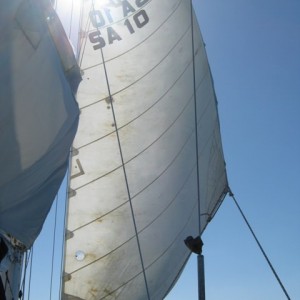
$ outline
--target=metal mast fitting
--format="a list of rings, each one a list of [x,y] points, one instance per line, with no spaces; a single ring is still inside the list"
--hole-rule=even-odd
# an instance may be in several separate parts
[[[185,244],[190,251],[196,254],[197,254],[198,264],[198,299],[201,300],[205,300],[205,283],[204,264],[204,256],[202,255],[202,251],[203,243],[199,235],[195,238],[191,237],[193,236],[189,236],[184,240]]]

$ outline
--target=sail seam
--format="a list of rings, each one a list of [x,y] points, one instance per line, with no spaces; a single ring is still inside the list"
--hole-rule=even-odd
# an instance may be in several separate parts
[[[146,268],[147,269],[148,269],[161,258],[168,252],[175,243],[178,238],[182,236],[181,235],[188,224],[194,212],[194,208],[197,204],[196,202],[192,208],[191,213],[187,221],[179,232],[175,237],[174,239],[162,253],[149,264]],[[109,294],[99,299],[102,300],[104,299],[115,292],[119,289],[127,284],[131,281],[133,280],[141,274],[143,272],[140,272],[137,274],[128,281],[122,285],[120,286]]]
[[[196,165],[194,165],[186,178],[183,184],[174,197],[171,201],[161,213],[147,225],[138,232],[140,233],[147,228],[151,224],[156,220],[157,220],[159,216],[163,214],[167,209],[168,207],[172,205],[172,204],[176,199],[179,194],[183,189],[188,181],[188,180],[192,174],[193,170],[194,170]],[[72,230],[72,232],[74,232],[83,228],[103,218],[111,213],[112,213],[128,203],[129,199],[118,206],[108,212],[93,220],[83,225]],[[132,199],[139,195],[137,194],[133,196]]]
[[[124,128],[128,125],[132,123],[138,119],[149,111],[159,103],[164,100],[165,100],[165,97],[172,89],[185,73],[188,68],[189,68],[190,64],[188,64],[186,68],[183,71],[167,90],[152,104],[145,110],[137,116],[130,120],[130,121],[119,127],[119,129],[123,129]],[[83,148],[108,136],[114,133],[114,131],[111,131],[111,132],[93,141],[76,148],[78,150]],[[90,105],[93,105],[101,101],[104,101],[104,99],[99,100],[99,101],[92,104]],[[192,98],[191,96],[191,98],[186,102],[190,102]],[[87,106],[83,107],[85,108],[89,107]]]
[[[194,131],[193,129],[190,134],[181,148],[177,153],[175,156],[167,166],[151,183],[146,186],[140,191],[136,194],[135,193],[134,197],[136,196],[144,190],[155,181],[164,173],[165,173],[167,169],[171,166],[182,151],[188,142],[188,141],[191,137]],[[86,186],[91,183],[96,181],[117,170],[118,169],[122,168],[123,165],[121,165],[116,168],[91,181],[88,182],[74,189],[76,190],[80,189]],[[149,146],[140,153],[126,162],[124,162],[124,165],[127,164],[139,155],[148,149],[152,144]]]
[[[119,127],[119,130],[124,128],[138,119],[152,109],[156,105],[160,102],[164,100],[166,95],[168,94],[185,73],[189,67],[191,63],[191,61],[184,70],[179,76],[174,83],[170,86],[166,92],[161,95],[155,102],[144,111],[137,116],[130,120],[130,121]],[[79,150],[96,142],[114,133],[116,131],[112,131],[90,142],[76,148],[76,150]],[[197,87],[197,91],[201,85],[206,77],[209,73],[207,70],[203,76],[199,83]],[[193,98],[193,94],[188,100],[188,104]],[[201,116],[202,117],[205,112],[206,111],[204,111]],[[98,101],[104,101],[104,99],[103,99]],[[91,105],[97,104],[96,103],[96,102],[92,104]],[[88,106],[83,107],[87,109]],[[205,110],[207,109],[206,107]]]
[[[221,193],[221,194],[218,198],[217,196],[218,202],[217,200],[216,204],[210,212],[210,213],[201,214],[201,216],[208,215],[211,219],[222,202],[228,191],[228,190],[227,186]],[[185,182],[174,198],[168,205],[161,214],[158,215],[155,219],[137,233],[139,234],[142,232],[151,225],[154,221],[158,219],[160,215],[162,215],[173,202],[184,187],[186,183],[191,175],[196,165],[196,163],[191,170],[185,181]],[[112,253],[133,239],[135,235],[117,247],[103,256],[96,260],[70,273],[71,274],[72,274],[102,259],[108,255]],[[95,220],[93,222],[107,215],[113,211],[129,202],[127,200],[126,202],[122,204],[113,210],[104,215],[103,215]],[[80,229],[92,223],[92,222],[88,223],[72,231],[75,231]],[[136,195],[132,197],[132,199],[138,195],[136,193]],[[151,263],[146,269],[153,264]],[[206,228],[203,228],[202,233],[203,231]],[[188,222],[190,219],[189,217]]]
[[[121,165],[104,174],[74,189],[74,190],[78,190],[106,176],[121,168],[123,166]],[[155,180],[153,180],[153,182],[159,178],[174,162],[181,152],[185,146],[188,142],[195,130],[192,130],[190,134],[186,140],[182,147],[175,156],[174,158],[164,171],[157,176]],[[211,137],[213,134],[212,132],[212,134],[208,136],[207,140],[204,144],[204,146],[202,150],[201,149],[200,154],[203,152],[206,147],[208,143],[207,142]],[[124,163],[127,164],[139,155],[148,149],[151,145],[142,151],[137,155],[126,162]],[[139,192],[132,197],[134,197],[141,192],[141,191],[146,189],[150,184],[149,184],[145,187]],[[208,103],[207,107],[205,108],[207,109],[211,103]],[[200,123],[201,119],[199,119],[198,124]]]
[[[145,269],[148,269],[156,262],[165,254],[167,253],[167,252],[181,235],[186,227],[189,223],[194,213],[194,209],[197,204],[197,198],[191,209],[191,212],[188,217],[186,222],[185,223],[182,228],[172,241],[163,252],[148,265]],[[69,273],[70,275],[75,273],[87,267],[104,258],[117,250],[127,243],[131,241],[136,236],[132,236],[132,237],[111,251],[107,253],[99,258]],[[138,274],[133,277],[128,281],[109,294],[113,293],[121,287],[125,285],[132,280],[142,273],[143,272],[139,272]],[[108,295],[103,298],[100,299],[103,299],[108,296]]]
[[[171,52],[176,49],[176,47],[182,40],[189,31],[190,26],[189,26],[184,33],[178,40],[170,49],[165,56],[160,59],[157,64],[156,64],[147,72],[137,79],[130,84],[119,90],[114,93],[111,94],[112,97],[122,92],[130,87],[135,85],[136,83],[140,81],[148,75],[160,65],[161,65],[164,60],[169,57]],[[105,100],[106,98],[106,97],[102,99],[101,99],[87,105],[80,108],[81,110],[86,108],[87,107],[92,106],[92,105]],[[201,46],[198,47],[201,48]],[[97,66],[96,64],[95,67]]]

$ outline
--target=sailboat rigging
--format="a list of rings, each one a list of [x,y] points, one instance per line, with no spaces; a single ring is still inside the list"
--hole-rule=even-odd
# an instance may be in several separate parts
[[[203,40],[189,0],[159,0],[113,1],[87,0],[82,2],[79,31],[79,64],[82,80],[77,92],[80,117],[77,133],[72,146],[64,260],[62,299],[163,299],[176,281],[190,255],[182,240],[189,236],[199,236],[217,211],[228,190],[228,185],[221,140],[216,98]],[[1,240],[15,252],[17,248],[9,243],[8,236],[18,240],[24,247],[21,252],[30,247],[40,230],[66,169],[69,149],[77,126],[78,108],[72,97],[79,82],[79,76],[71,49],[62,33],[55,12],[36,1],[19,1],[15,0],[0,16],[2,21],[10,13],[4,32],[13,32],[1,55],[15,52],[10,51],[25,44],[16,58],[24,62],[29,55],[40,54],[35,63],[36,76],[25,82],[22,75],[33,64],[18,63],[20,77],[13,77],[4,90],[4,96],[16,93],[14,111],[8,110],[14,141],[5,135],[12,147],[22,153],[2,163],[9,170],[13,170],[11,177],[6,176],[1,182]],[[37,114],[36,123],[32,123],[28,114],[15,116],[16,109],[24,110],[22,98],[32,102],[31,110]],[[29,199],[23,214],[29,224],[19,218],[24,199]],[[10,54],[5,68],[10,71],[16,59]],[[46,108],[41,106],[34,96],[44,98]],[[42,61],[50,69],[37,71]],[[12,168],[7,164],[13,160],[21,162]],[[42,152],[33,157],[32,147]],[[7,213],[11,206],[12,214],[18,212],[18,218]],[[75,70],[68,82],[66,78],[71,70]],[[30,159],[27,164],[21,164],[28,155]],[[16,179],[22,189],[15,190]],[[39,220],[37,225],[30,224],[34,218]],[[7,298],[12,297],[11,292],[5,291]],[[37,190],[25,188],[25,183]],[[13,228],[18,224],[20,231]],[[44,84],[41,88],[36,82]],[[43,94],[38,93],[42,87]],[[24,136],[20,135],[25,128]]]

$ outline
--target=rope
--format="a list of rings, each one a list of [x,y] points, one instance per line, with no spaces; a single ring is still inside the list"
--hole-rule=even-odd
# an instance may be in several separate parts
[[[50,290],[49,299],[51,300],[52,298],[52,289],[53,279],[54,267],[55,251],[56,233],[57,217],[58,199],[58,194],[55,199],[55,213],[54,222],[53,235],[53,239],[52,256],[51,274],[50,285]]]
[[[201,213],[200,198],[199,167],[199,160],[198,155],[199,151],[198,146],[198,134],[197,113],[197,100],[196,89],[195,68],[195,64],[194,43],[194,38],[193,13],[193,9],[192,0],[190,0],[191,14],[191,25],[192,45],[192,56],[193,76],[193,86],[194,100],[195,128],[196,151],[196,161],[197,181],[197,187],[198,207],[198,214],[199,222],[198,220],[199,232],[199,237],[201,234]]]
[[[71,15],[70,19],[69,26],[68,38],[70,39],[72,31],[73,16],[74,8],[74,0],[72,0],[71,3]]]
[[[27,275],[27,270],[29,261],[31,258],[31,252],[30,250],[25,253],[24,266],[23,277],[21,286],[20,291],[21,293],[22,291],[21,297],[18,297],[24,299],[25,295],[25,282]]]
[[[248,221],[245,216],[234,195],[230,189],[229,187],[229,195],[234,201],[238,209],[242,216],[257,244],[266,260],[274,275],[282,289],[288,300],[292,300],[291,299],[286,290],[279,277],[271,263],[269,259],[261,245],[256,236]]]
[[[135,237],[136,235],[138,249],[141,262],[145,284],[147,295],[148,300],[150,300],[150,297],[148,285],[146,276],[142,253],[138,233],[137,226],[134,214],[133,206],[131,197],[130,192],[125,163],[122,150],[121,143],[119,135],[117,123],[112,98],[108,76],[107,72],[106,65],[104,58],[103,50],[104,49],[100,48],[101,56],[103,63],[103,68],[104,70],[107,87],[109,97],[112,111],[113,119],[115,125],[118,144],[119,150],[122,166],[125,182],[128,196],[130,207],[133,222],[135,233]],[[95,10],[94,5],[94,1],[92,2],[93,10]],[[96,29],[99,30],[99,28]]]
[[[13,297],[13,290],[11,286],[8,274],[8,271],[6,271],[5,274],[6,279],[5,280],[5,292],[7,291],[7,287],[8,287],[11,294]]]
[[[33,255],[33,251],[34,247],[32,245],[31,251],[30,270],[29,275],[28,290],[28,300],[30,300],[30,295],[31,283],[32,269]]]

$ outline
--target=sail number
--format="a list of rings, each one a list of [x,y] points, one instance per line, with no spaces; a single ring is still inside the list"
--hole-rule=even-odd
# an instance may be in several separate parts
[[[105,7],[100,10],[94,10],[90,12],[89,16],[92,24],[96,31],[89,33],[89,39],[92,44],[94,49],[97,50],[104,47],[108,44],[112,44],[116,41],[122,40],[122,36],[124,32],[121,34],[112,26],[103,27],[110,24],[114,22],[113,15],[109,7]],[[135,7],[140,8],[150,0],[135,0],[135,6],[128,0],[120,1],[119,6],[122,10],[124,19],[126,20],[122,23],[130,34],[134,34],[136,30],[141,28],[145,26],[149,21],[149,17],[146,11],[143,9],[137,11]],[[128,15],[132,15],[132,20],[128,19]],[[102,35],[104,30],[105,31],[107,39],[105,39],[105,35]]]

